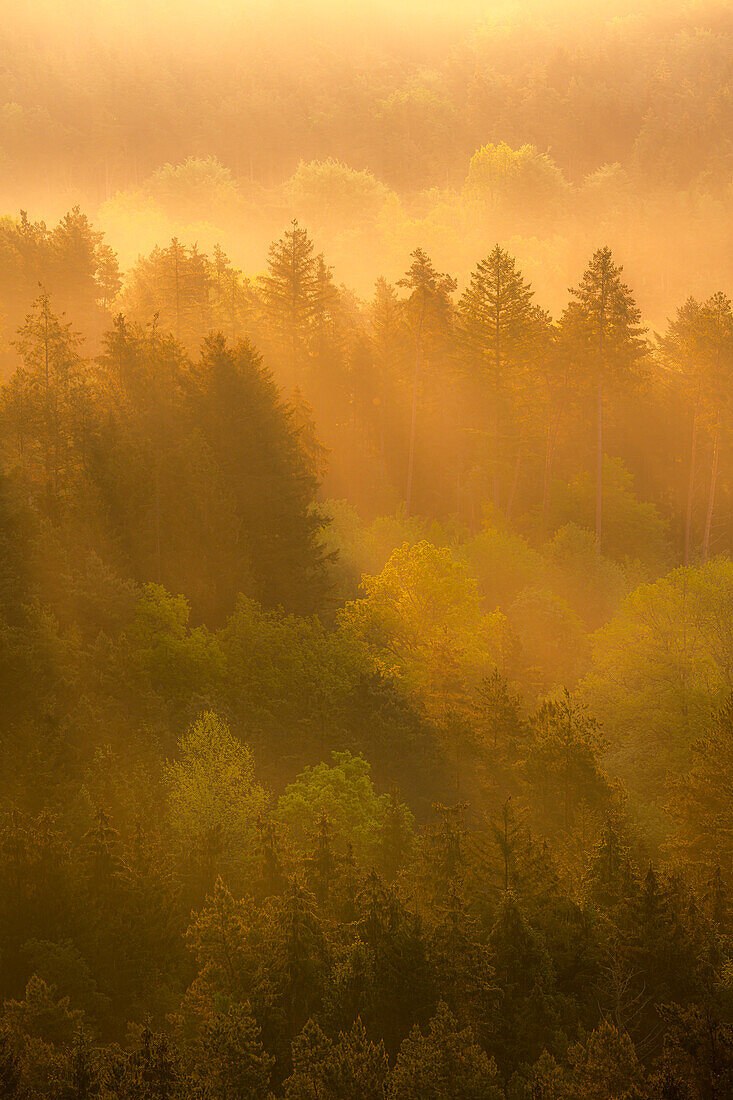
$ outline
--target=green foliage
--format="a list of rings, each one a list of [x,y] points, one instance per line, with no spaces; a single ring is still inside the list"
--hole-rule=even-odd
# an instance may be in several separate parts
[[[523,680],[530,698],[535,693],[540,697],[550,689],[563,685],[573,686],[586,664],[587,638],[582,623],[568,606],[545,589],[532,587],[522,590],[507,610],[506,620],[517,642],[517,651],[514,657],[519,678]]]
[[[297,221],[271,246],[266,272],[248,280],[218,245],[209,254],[174,237],[128,272],[123,292],[115,256],[78,209],[51,230],[27,220],[0,220],[0,337],[9,373],[0,398],[0,1093],[19,1100],[270,1100],[271,1098],[507,1097],[509,1100],[717,1100],[730,1092],[731,563],[704,559],[730,537],[730,300],[690,298],[652,357],[640,314],[608,247],[593,256],[558,324],[535,302],[519,264],[501,244],[476,266],[457,306],[453,275],[438,269],[489,217],[515,234],[533,204],[543,219],[561,224],[569,189],[553,163],[530,146],[486,145],[474,157],[463,194],[415,194],[403,204],[368,172],[335,160],[304,162],[276,197],[277,209],[215,159],[165,167],[142,187],[158,217],[194,218],[205,194],[213,215],[258,207],[263,219],[281,219],[285,202],[306,209],[357,261],[369,233],[392,235],[384,270],[398,271],[420,230],[436,264],[422,247],[394,286],[382,277],[368,306],[342,285],[340,258],[319,253]],[[429,120],[446,131],[463,124],[436,69],[390,89],[384,72],[383,119],[405,126],[401,142],[383,149],[385,169],[398,175],[423,154]],[[576,193],[597,218],[602,195],[623,193],[616,170],[602,171]],[[704,565],[658,576],[700,540]],[[483,72],[466,114],[505,79]],[[25,109],[0,109],[0,147],[11,119],[32,122]],[[102,325],[114,299],[133,319]],[[561,57],[542,78],[565,87]],[[543,253],[543,279],[561,254]]]
[[[309,1021],[293,1044],[293,1074],[285,1081],[283,1095],[288,1100],[338,1100],[346,1096],[358,1096],[368,1100],[383,1100],[385,1095],[384,1086],[388,1068],[387,1058],[382,1043],[375,1044],[370,1041],[361,1022],[358,1018],[347,1033],[341,1032],[335,1042],[329,1039],[313,1021]]]
[[[603,813],[608,807],[611,795],[607,779],[599,769],[598,756],[603,743],[597,722],[566,693],[560,699],[547,701],[541,705],[533,721],[534,736],[528,752],[525,767],[533,783],[533,790],[542,802],[542,817],[545,823],[570,831],[581,808]]]
[[[251,862],[256,822],[266,806],[266,795],[254,778],[254,766],[250,750],[235,739],[225,722],[209,711],[200,717],[182,737],[179,746],[179,759],[169,764],[167,769],[168,793],[172,825],[179,844],[200,865],[204,883],[208,885],[219,871],[229,876],[241,874],[241,868]]]
[[[557,530],[551,540],[543,549],[542,554],[548,566],[553,590],[562,594],[569,604],[590,628],[595,628],[609,619],[629,589],[628,581],[621,567],[606,557],[598,555],[590,531],[570,522]],[[608,506],[606,512],[606,528],[608,533]]]
[[[502,1093],[497,1081],[496,1067],[477,1043],[470,1029],[461,1030],[445,1003],[441,1001],[425,1035],[416,1027],[401,1046],[390,1081],[389,1096],[395,1100],[430,1100],[468,1098],[473,1100],[498,1100]]]
[[[566,200],[568,193],[567,185],[560,170],[548,155],[539,152],[534,146],[526,144],[515,150],[504,141],[497,144],[487,144],[476,150],[471,159],[463,190],[472,198],[497,206],[506,206],[527,214],[530,204],[539,206],[542,212],[552,212]]]
[[[476,578],[482,595],[489,610],[500,608],[504,611],[525,589],[534,587],[545,578],[546,566],[541,556],[524,539],[504,527],[488,527],[483,531],[462,545],[462,552],[467,558],[471,571]]]
[[[355,222],[374,221],[387,200],[389,190],[367,170],[357,171],[332,158],[323,161],[301,162],[296,171],[285,185],[291,202],[298,217],[318,226],[337,227]]]
[[[390,801],[387,795],[377,796],[371,781],[368,761],[347,751],[334,753],[332,766],[322,763],[309,768],[285,789],[277,804],[277,816],[289,829],[292,835],[301,845],[315,833],[319,817],[325,815],[340,842],[350,846],[360,861],[368,865],[377,858],[390,814]],[[398,803],[391,811],[399,815],[407,844],[414,818],[406,807]]]
[[[272,1062],[263,1049],[260,1037],[260,1030],[253,1017],[249,1004],[231,1004],[226,1012],[217,1012],[203,1024],[200,1039],[200,1055],[196,1067],[205,1095],[213,1100],[267,1100]]]
[[[441,550],[423,541],[412,547],[407,544],[395,551],[379,576],[363,578],[364,597],[347,605],[340,616],[342,629],[368,646],[383,669],[396,671],[414,689],[420,690],[429,697],[449,695],[461,690],[462,683],[475,678],[483,665],[501,661],[502,617],[498,614],[489,617],[483,611],[476,583],[462,563],[447,550]]]
[[[646,568],[659,569],[669,562],[669,548],[667,524],[653,504],[641,501],[635,496],[633,477],[620,461],[605,456],[603,468],[604,536],[604,553],[613,560],[622,564],[627,560],[639,560]],[[551,522],[556,529],[562,529],[568,523],[592,530],[595,488],[589,476],[583,474],[567,486],[556,486],[550,506]]]
[[[631,788],[639,791],[662,790],[667,771],[678,772],[688,766],[691,746],[729,690],[728,675],[730,644],[728,617],[733,571],[730,562],[720,559],[696,568],[678,569],[652,584],[644,585],[627,597],[612,620],[594,636],[592,667],[582,692],[601,722],[608,737],[614,763]],[[637,737],[640,730],[644,730],[643,751],[639,754]]]
[[[155,689],[179,699],[186,690],[195,689],[202,695],[217,678],[221,669],[221,653],[215,637],[204,627],[189,628],[190,609],[186,598],[170,596],[161,585],[147,585],[136,605],[134,619],[122,637],[122,653],[134,674],[144,676]]]
[[[714,717],[709,731],[692,744],[690,755],[690,769],[672,779],[668,809],[675,826],[672,842],[677,852],[693,865],[706,867],[708,873],[721,869],[728,880],[733,870],[733,858],[731,804],[728,795],[733,777],[733,700],[729,697]]]

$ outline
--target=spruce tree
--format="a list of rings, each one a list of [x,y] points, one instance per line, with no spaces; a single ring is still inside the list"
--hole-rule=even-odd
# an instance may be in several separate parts
[[[701,315],[703,344],[707,382],[714,404],[712,420],[712,447],[711,468],[702,551],[702,561],[707,561],[709,554],[718,475],[722,428],[728,411],[730,387],[733,380],[733,312],[730,299],[721,292],[717,292],[703,304]]]
[[[76,437],[80,434],[84,396],[83,364],[79,354],[81,338],[66,321],[52,310],[50,297],[45,291],[37,298],[14,342],[23,364],[9,393],[11,410],[17,435],[19,460],[33,487],[43,486],[46,507],[55,514],[67,488],[78,459]]]
[[[269,251],[267,274],[262,279],[262,296],[270,330],[274,335],[277,350],[292,382],[301,378],[308,361],[313,319],[317,309],[319,286],[318,279],[319,265],[313,254],[313,244],[306,231],[295,219],[282,238],[272,244]],[[325,291],[325,264],[321,269],[321,293]]]
[[[603,511],[604,400],[607,389],[629,384],[638,374],[641,361],[647,350],[640,319],[641,315],[629,287],[620,279],[623,269],[615,264],[610,248],[604,247],[594,253],[579,285],[570,291],[572,298],[561,319],[561,332],[568,354],[577,359],[596,391],[596,500],[595,529],[597,553],[601,554]]]
[[[263,1050],[261,1031],[254,1018],[249,1002],[242,1004],[230,1004],[226,1011],[216,1011],[203,1023],[196,1062],[196,1075],[206,1097],[212,1100],[266,1100],[269,1093],[270,1075],[274,1060]]]
[[[517,268],[514,258],[497,244],[488,256],[477,265],[458,305],[458,333],[463,355],[470,370],[488,396],[494,462],[493,479],[493,498],[495,505],[499,505],[501,477],[507,473],[505,467],[512,428],[511,420],[518,403],[519,373],[526,365],[530,354],[533,329],[532,291]],[[510,512],[512,491],[511,484],[504,495],[504,509]],[[517,452],[517,462],[522,456]]]
[[[194,351],[210,330],[212,323],[213,276],[209,260],[195,245],[188,247],[174,237],[167,247],[156,246],[148,257],[142,257],[129,273],[121,302],[126,315],[143,325],[154,324],[190,351]]]
[[[478,1044],[470,1028],[460,1029],[456,1020],[445,1003],[441,1002],[425,1033],[416,1027],[402,1044],[390,1080],[388,1095],[391,1100],[498,1100],[504,1094],[497,1079],[496,1066]]]
[[[681,390],[691,412],[691,440],[685,518],[683,565],[687,566],[690,560],[691,542],[697,463],[699,423],[705,395],[704,382],[702,339],[703,322],[701,304],[691,297],[678,310],[673,320],[669,322],[666,333],[660,341],[660,350],[663,363],[672,374],[675,385]]]
[[[418,247],[411,255],[412,262],[407,272],[396,284],[408,292],[403,307],[413,347],[413,372],[410,429],[405,502],[405,514],[409,517],[412,504],[416,438],[421,386],[424,361],[430,358],[445,339],[451,321],[452,307],[451,296],[457,285],[452,277],[438,272],[424,250]]]

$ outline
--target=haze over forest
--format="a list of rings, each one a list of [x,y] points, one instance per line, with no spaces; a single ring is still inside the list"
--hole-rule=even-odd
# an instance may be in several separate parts
[[[5,12],[0,91],[1,200],[6,210],[27,209],[33,219],[55,220],[79,202],[119,254],[124,268],[172,235],[210,251],[218,241],[247,275],[263,271],[267,246],[294,215],[307,224],[338,278],[365,295],[379,275],[397,279],[417,238],[439,266],[465,281],[489,238],[511,247],[548,309],[562,309],[567,288],[599,239],[621,253],[645,315],[659,326],[686,293],[706,298],[730,276],[731,175],[730,6],[725,3],[503,3],[443,2],[355,5],[279,2],[176,4],[176,19],[165,1],[66,4],[42,1]],[[479,149],[504,142],[510,147],[492,168],[472,160]]]
[[[0,1100],[727,1100],[733,1093],[733,13],[730,2],[527,2],[194,0],[9,0],[0,46]]]

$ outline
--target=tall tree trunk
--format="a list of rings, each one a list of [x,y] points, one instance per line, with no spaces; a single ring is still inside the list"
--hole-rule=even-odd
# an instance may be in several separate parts
[[[180,288],[179,265],[179,257],[178,244],[176,241],[174,274],[175,278],[175,302],[176,324],[176,341],[180,343],[181,326],[180,325]]]
[[[411,508],[414,464],[414,458],[418,400],[420,365],[421,355],[419,345],[415,357],[415,364],[413,389],[408,463],[407,478],[405,516],[409,517]]]
[[[161,544],[160,499],[160,457],[156,456],[154,485],[155,487],[155,528],[156,550],[157,579],[157,583],[161,584]]]
[[[19,413],[18,434],[19,454],[21,465],[24,469],[24,418],[25,414],[24,399],[25,395],[24,386],[25,380],[23,372],[19,369],[17,373],[19,398]]]
[[[50,378],[50,361],[48,319],[49,307],[47,297],[44,301],[44,382],[45,387],[44,402],[45,435],[44,442],[44,463],[46,498],[49,509],[51,509],[53,500],[51,448],[52,444],[51,389]]]
[[[713,446],[713,453],[710,485],[707,510],[702,554],[703,562],[707,561],[709,553],[710,541],[718,467],[719,453],[720,421],[718,420],[716,424]]]
[[[691,448],[685,527],[684,560],[684,566],[689,565],[692,518],[695,480],[698,425],[698,418],[699,398],[693,412]]]
[[[596,549],[597,555],[601,555],[602,535],[603,501],[603,375],[599,372],[598,383],[597,408],[597,459],[596,482],[596,519],[595,523]]]
[[[420,371],[422,355],[422,334],[425,311],[425,304],[423,300],[417,334],[415,353],[415,363],[412,402],[411,423],[406,492],[405,516],[409,517],[411,508],[414,464],[414,459],[418,402]]]
[[[505,516],[508,524],[510,522],[512,509],[518,484],[521,464],[521,451],[517,454],[514,475],[507,503]]]
[[[543,538],[546,534],[547,518],[547,514],[549,503],[549,497],[557,427],[551,417],[548,421],[546,440],[541,515],[541,530]]]

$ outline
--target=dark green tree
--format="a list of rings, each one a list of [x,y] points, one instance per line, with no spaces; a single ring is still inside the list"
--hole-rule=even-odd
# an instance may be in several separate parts
[[[478,1044],[470,1028],[461,1030],[445,1003],[441,1001],[426,1033],[416,1027],[402,1044],[389,1083],[389,1100],[499,1100],[503,1093],[497,1078],[496,1066]]]
[[[640,365],[647,349],[643,329],[640,325],[641,315],[629,287],[621,280],[622,268],[615,265],[610,248],[604,247],[594,253],[578,287],[571,290],[572,299],[560,320],[560,332],[569,356],[577,359],[596,391],[596,509],[595,528],[597,552],[601,554],[603,510],[604,402],[607,389],[628,384],[638,376]]]

